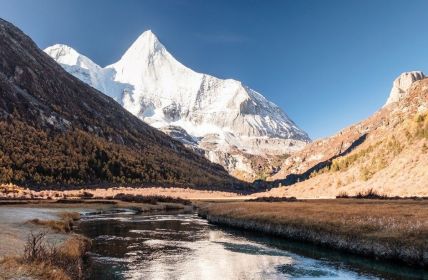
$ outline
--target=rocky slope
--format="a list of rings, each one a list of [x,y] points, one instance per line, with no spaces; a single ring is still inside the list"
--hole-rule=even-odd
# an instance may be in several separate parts
[[[301,197],[333,197],[342,192],[352,194],[372,188],[382,194],[406,196],[419,195],[428,196],[428,190],[428,118],[427,114],[428,106],[428,79],[424,79],[425,75],[420,72],[402,73],[394,83],[390,96],[386,105],[372,116],[365,120],[342,130],[334,136],[316,141],[308,145],[301,151],[286,159],[277,173],[269,178],[275,186],[282,185],[283,187],[273,189],[269,195],[291,195]]]
[[[0,19],[0,182],[37,187],[98,184],[145,184],[158,185],[162,184],[201,187],[233,189],[239,182],[229,176],[221,166],[214,164],[186,148],[179,142],[146,124],[128,112],[112,99],[77,79],[65,71],[53,60],[36,46],[34,42],[13,25]],[[80,57],[79,65],[89,68],[94,66]]]
[[[385,105],[386,106],[392,103],[397,102],[401,100],[406,97],[411,86],[414,82],[425,78],[426,77],[424,73],[420,71],[414,71],[410,72],[405,72],[395,79],[388,99]]]
[[[309,140],[308,136],[277,106],[255,91],[235,80],[230,79],[224,80],[205,74],[195,72],[178,62],[166,49],[151,31],[146,31],[133,43],[118,62],[103,68],[68,46],[62,45],[55,45],[44,50],[68,72],[114,99],[130,112],[152,126],[159,129],[204,155],[210,160],[224,166],[230,173],[254,180],[257,172],[254,161],[254,157],[267,163],[276,156],[300,150]]]

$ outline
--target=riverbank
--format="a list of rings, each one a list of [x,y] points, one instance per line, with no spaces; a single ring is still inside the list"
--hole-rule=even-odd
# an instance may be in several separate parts
[[[83,259],[89,247],[90,240],[73,232],[73,224],[77,223],[81,214],[117,211],[128,209],[137,213],[142,212],[192,209],[192,205],[184,205],[177,203],[143,203],[114,200],[74,199],[69,201],[41,200],[0,200],[0,253],[0,279],[65,279],[81,279],[83,274]],[[28,252],[29,240],[39,236],[40,239],[36,246],[41,253],[35,257],[28,258]]]
[[[365,200],[349,199],[345,200],[338,199],[334,200],[314,200],[290,202],[234,202],[212,203],[199,203],[199,215],[207,219],[210,223],[265,233],[299,241],[309,242],[336,249],[365,256],[397,261],[416,266],[428,267],[428,203],[424,201],[403,200],[395,201]]]
[[[67,198],[80,198],[89,194],[91,197],[99,199],[110,199],[119,194],[150,196],[165,196],[185,199],[198,200],[204,199],[221,200],[246,198],[246,196],[233,192],[216,191],[206,190],[199,190],[190,188],[168,187],[130,187],[90,188],[54,190],[32,190],[11,184],[0,184],[0,202],[2,199],[9,200],[26,200],[30,199],[51,200],[55,200]]]
[[[0,237],[2,241],[0,244],[0,279],[60,279],[64,280],[73,279],[81,279],[83,276],[83,258],[90,247],[91,241],[83,236],[76,234],[72,232],[73,225],[80,219],[80,214],[72,209],[63,207],[42,207],[39,203],[38,207],[27,207],[30,205],[13,205],[0,207]]]

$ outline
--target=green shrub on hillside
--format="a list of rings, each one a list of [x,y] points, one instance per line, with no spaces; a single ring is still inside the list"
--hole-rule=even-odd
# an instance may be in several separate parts
[[[415,117],[415,125],[416,123],[415,132],[415,136],[419,138],[423,138],[428,139],[428,113],[424,113],[426,114],[420,114]]]

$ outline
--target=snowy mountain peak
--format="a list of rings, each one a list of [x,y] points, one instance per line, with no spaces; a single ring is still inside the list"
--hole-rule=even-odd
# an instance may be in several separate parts
[[[302,130],[276,105],[268,100],[262,95],[246,86],[242,82],[231,79],[224,80],[205,74],[195,72],[177,61],[151,31],[146,31],[132,44],[118,62],[100,69],[95,63],[90,67],[84,66],[93,62],[84,56],[65,48],[64,57],[60,51],[55,51],[55,46],[44,50],[56,60],[70,73],[97,89],[112,97],[132,113],[147,123],[162,130],[196,150],[201,151],[212,161],[219,163],[232,172],[236,170],[251,173],[253,155],[265,157],[286,154],[300,149],[310,140],[307,134]]]
[[[159,42],[159,40],[155,34],[150,30],[146,30],[148,31],[144,31],[137,39],[134,43],[141,42],[142,44],[152,42],[150,43],[154,43]]]
[[[405,72],[401,74],[394,80],[392,89],[391,90],[390,95],[385,105],[385,106],[395,102],[397,102],[404,98],[407,94],[411,86],[414,82],[426,78],[425,74],[421,71],[412,71],[408,72]]]
[[[56,61],[61,64],[72,66],[75,65],[79,66],[85,69],[98,68],[100,67],[93,62],[93,61],[77,52],[76,50],[69,46],[62,44],[57,44],[52,46],[45,49],[44,51]]]
[[[125,52],[124,57],[127,56],[131,55],[133,56],[145,54],[152,54],[165,49],[165,48],[160,42],[156,35],[150,30],[143,32],[134,42],[129,49]]]

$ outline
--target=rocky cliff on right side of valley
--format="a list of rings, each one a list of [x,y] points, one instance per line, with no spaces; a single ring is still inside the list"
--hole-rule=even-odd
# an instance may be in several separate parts
[[[302,150],[287,158],[276,173],[268,179],[274,187],[267,195],[284,196],[294,196],[304,198],[331,198],[341,194],[353,195],[372,189],[378,193],[393,196],[428,196],[428,80],[422,72],[414,71],[401,74],[394,82],[387,102],[382,108],[370,117],[354,125],[347,127],[331,137],[315,141],[309,144]]]

